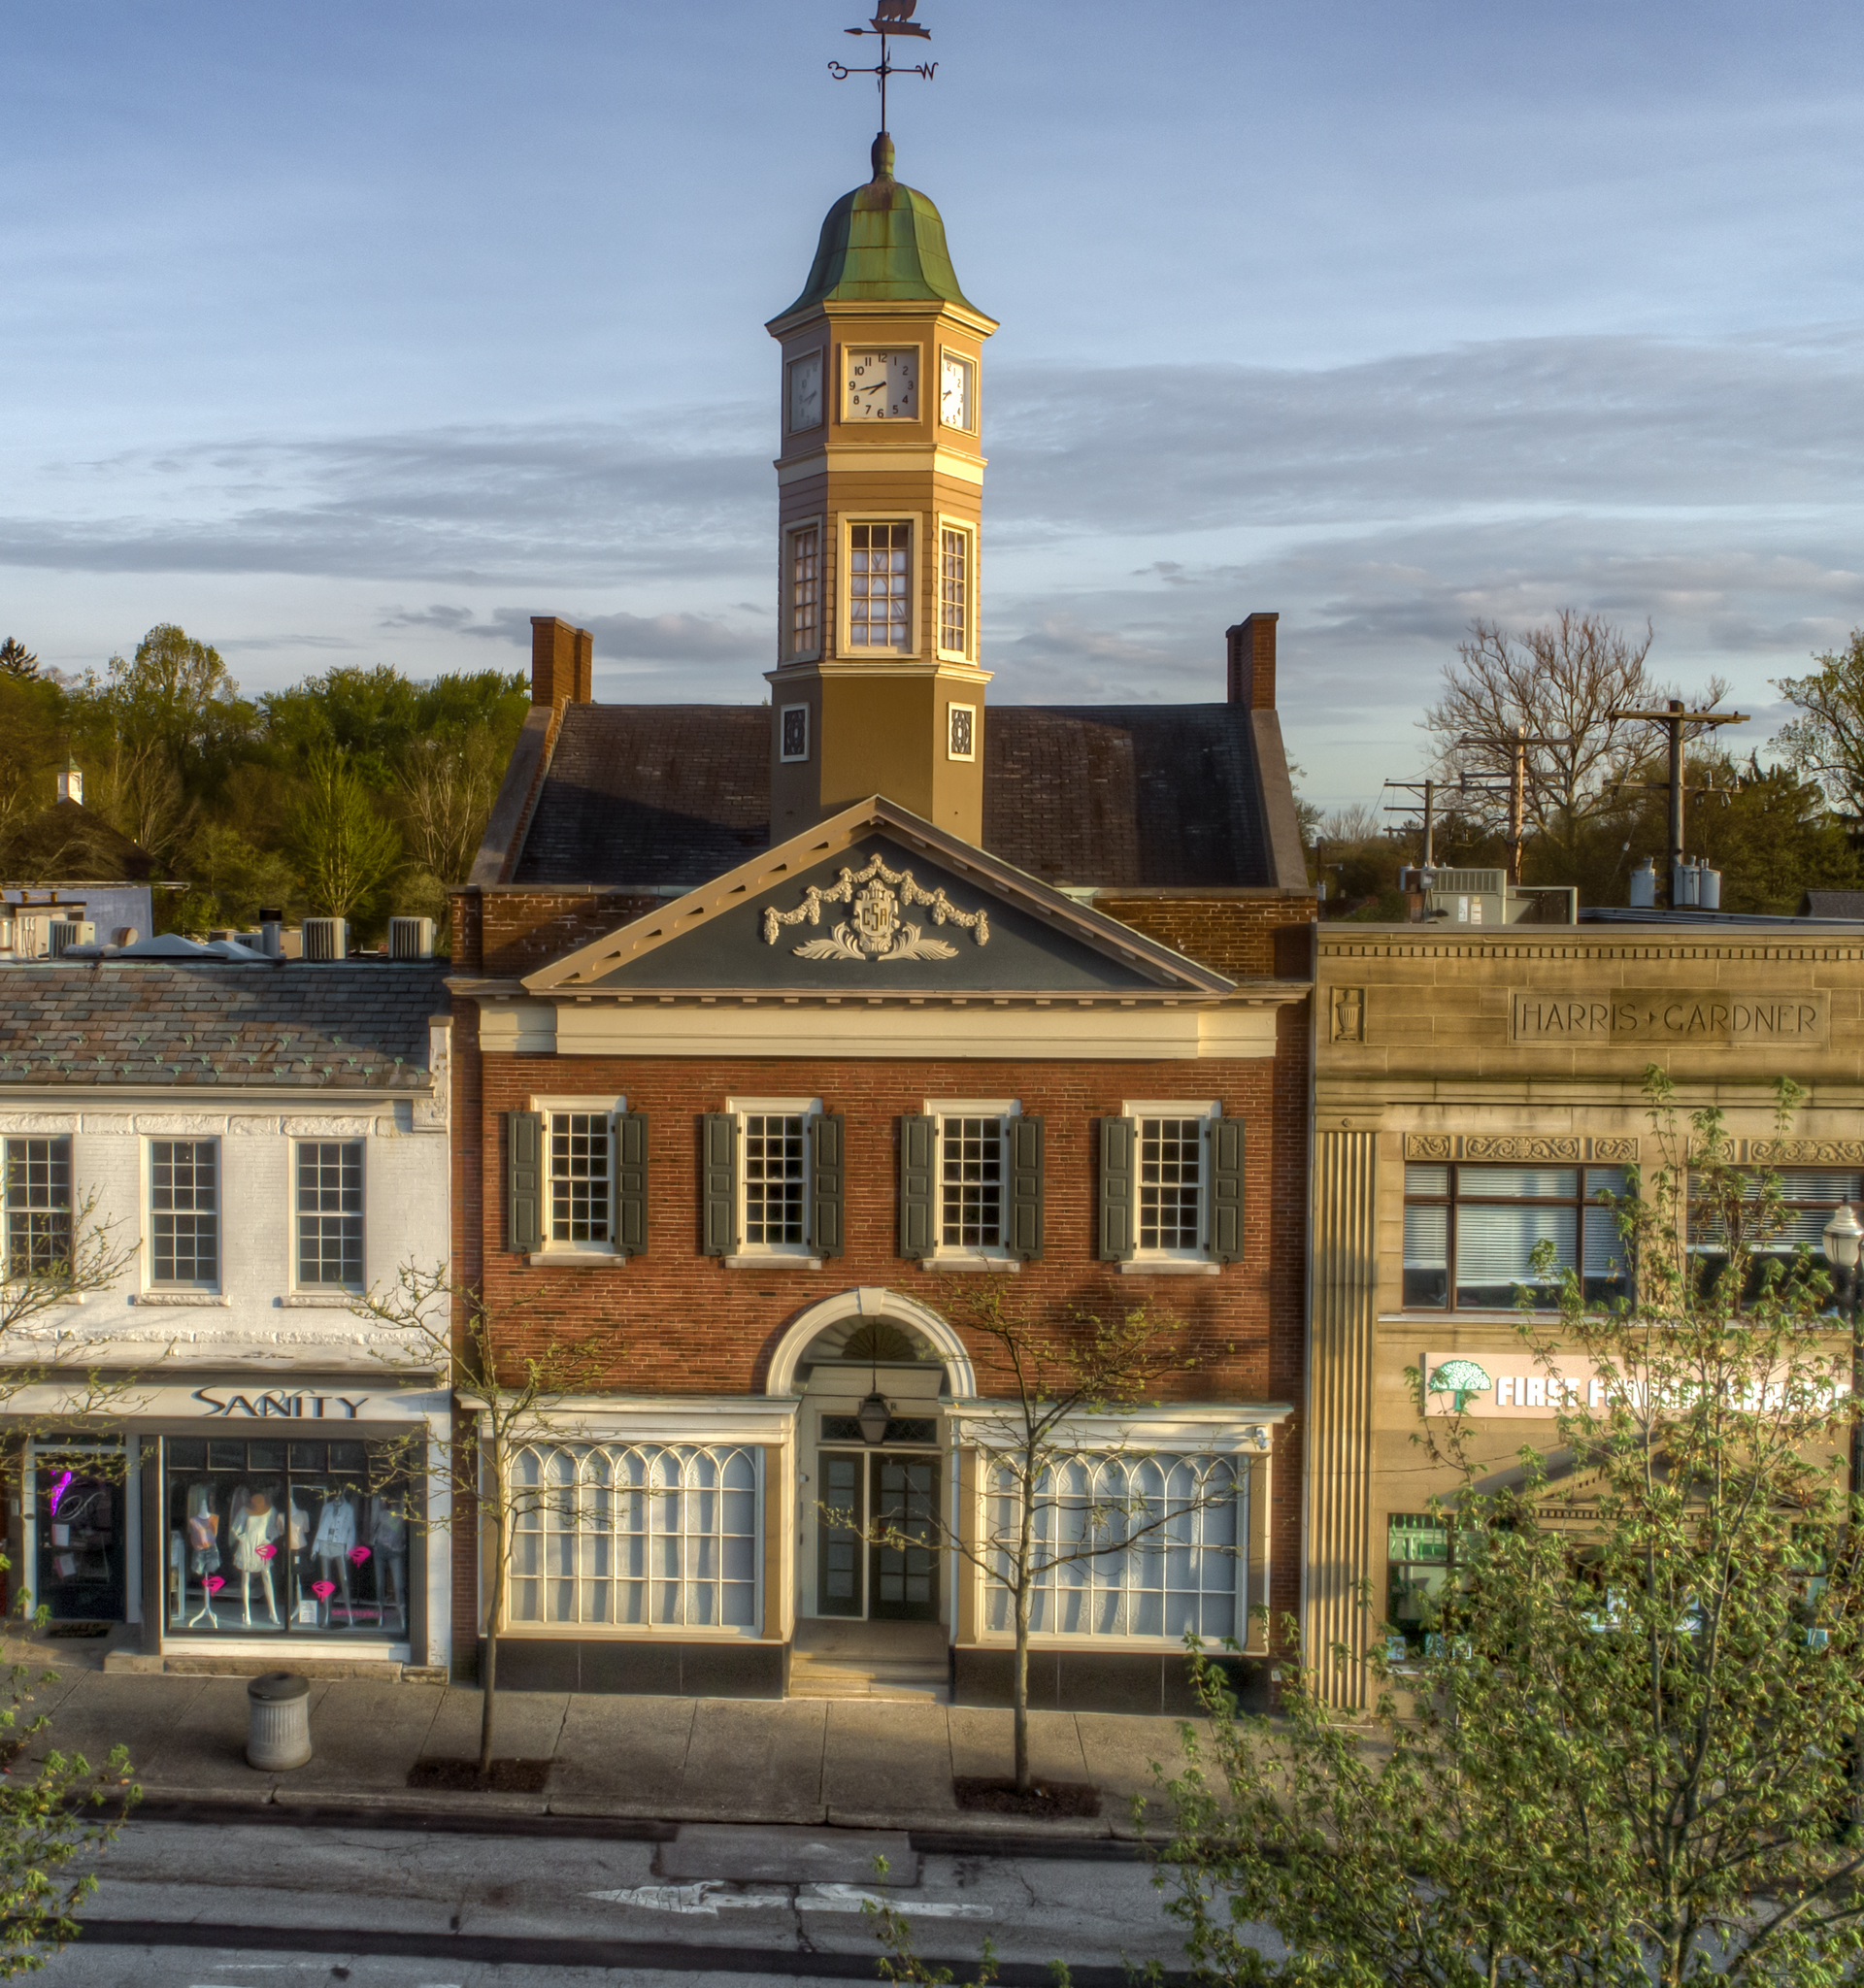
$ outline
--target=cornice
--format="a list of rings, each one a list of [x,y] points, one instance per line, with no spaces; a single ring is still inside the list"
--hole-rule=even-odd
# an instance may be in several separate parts
[[[1550,940],[1544,937],[1438,940],[1392,935],[1348,939],[1334,936],[1324,924],[1318,928],[1317,955],[1321,961],[1379,959],[1563,963],[1707,961],[1771,963],[1864,963],[1864,934],[1848,940],[1809,941],[1758,941],[1646,940],[1602,942],[1581,939]]]

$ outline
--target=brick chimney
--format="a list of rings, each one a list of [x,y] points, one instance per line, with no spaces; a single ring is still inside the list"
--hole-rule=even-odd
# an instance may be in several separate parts
[[[559,708],[568,702],[592,703],[592,634],[554,616],[533,617],[532,704]]]
[[[1254,613],[1226,631],[1228,649],[1228,702],[1252,710],[1274,710],[1276,705],[1276,648],[1278,613]]]

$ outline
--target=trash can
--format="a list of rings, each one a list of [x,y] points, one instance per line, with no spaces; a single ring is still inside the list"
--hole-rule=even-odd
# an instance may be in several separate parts
[[[295,1769],[309,1762],[312,1757],[308,1719],[309,1680],[298,1674],[275,1671],[252,1678],[248,1687],[250,1715],[247,1759],[252,1768],[270,1771]]]

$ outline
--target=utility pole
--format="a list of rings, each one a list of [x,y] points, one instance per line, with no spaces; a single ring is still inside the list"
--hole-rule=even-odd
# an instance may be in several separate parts
[[[1674,906],[1677,875],[1683,861],[1685,794],[1684,764],[1685,728],[1692,726],[1709,729],[1721,725],[1749,722],[1748,714],[1685,710],[1683,700],[1672,698],[1661,711],[1613,710],[1607,714],[1613,721],[1643,721],[1665,726],[1668,737],[1668,884]]]
[[[1526,765],[1527,748],[1531,746],[1561,746],[1574,743],[1570,739],[1529,734],[1525,722],[1505,729],[1499,736],[1464,735],[1456,740],[1457,748],[1476,747],[1499,755],[1506,754],[1508,762],[1509,816],[1509,882],[1519,884],[1524,838]]]
[[[1387,780],[1382,784],[1386,790],[1396,790],[1422,795],[1423,839],[1421,867],[1428,869],[1434,867],[1435,801],[1439,783],[1432,778],[1419,782],[1406,782]],[[1387,805],[1381,811],[1411,814],[1418,811],[1411,804]]]

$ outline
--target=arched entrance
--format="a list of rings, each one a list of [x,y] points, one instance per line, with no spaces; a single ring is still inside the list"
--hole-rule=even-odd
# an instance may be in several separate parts
[[[880,1287],[861,1287],[811,1307],[786,1332],[772,1361],[767,1391],[798,1398],[795,1616],[791,1693],[871,1690],[919,1680],[928,1691],[944,1680],[951,1604],[949,1555],[939,1543],[938,1525],[952,1516],[946,1410],[953,1401],[974,1398],[977,1384],[969,1356],[950,1325],[919,1301]],[[883,1427],[871,1403],[876,1394],[886,1404]]]

